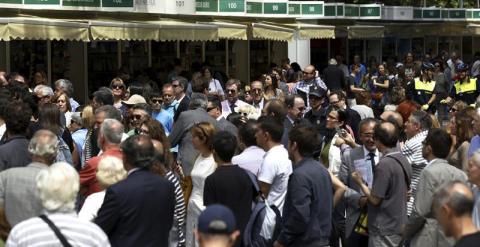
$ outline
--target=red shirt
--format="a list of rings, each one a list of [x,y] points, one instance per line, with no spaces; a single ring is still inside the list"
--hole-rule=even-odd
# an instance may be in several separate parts
[[[79,172],[80,180],[80,187],[81,185],[80,193],[85,196],[98,192],[102,190],[96,178],[96,173],[98,164],[103,157],[108,156],[112,156],[120,159],[121,160],[123,159],[123,155],[122,151],[118,148],[114,148],[105,151],[101,155],[91,158],[86,164],[83,169]]]

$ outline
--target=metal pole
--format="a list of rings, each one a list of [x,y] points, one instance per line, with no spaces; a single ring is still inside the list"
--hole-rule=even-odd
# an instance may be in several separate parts
[[[50,84],[51,84],[52,78],[52,59],[51,54],[52,56],[51,41],[49,40],[47,40],[47,83]]]
[[[148,67],[152,67],[152,41],[150,40],[148,41],[147,42],[148,58]]]
[[[228,78],[229,76],[230,78],[229,71],[229,44],[228,39],[225,39],[225,57],[226,65],[225,72]]]
[[[10,41],[6,41],[5,44],[6,42],[5,49],[6,49],[5,51],[6,59],[7,57],[6,64],[6,72],[9,73],[11,72],[11,65],[10,48]]]

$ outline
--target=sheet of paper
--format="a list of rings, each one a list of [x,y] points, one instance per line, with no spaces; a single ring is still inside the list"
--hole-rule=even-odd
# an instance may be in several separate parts
[[[373,183],[373,173],[370,160],[362,159],[358,159],[360,160],[354,160],[354,164],[355,170],[356,171],[362,175],[363,180],[367,185],[370,189]]]

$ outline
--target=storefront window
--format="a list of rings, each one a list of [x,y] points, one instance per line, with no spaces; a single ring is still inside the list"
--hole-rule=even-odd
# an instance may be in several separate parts
[[[438,37],[434,37],[430,36],[425,38],[425,52],[431,54],[432,58],[437,56],[438,55],[437,38]]]
[[[313,39],[310,41],[311,47],[311,63],[315,66],[317,70],[322,71],[324,67],[328,66],[328,48],[328,40],[326,39]]]
[[[347,61],[346,54],[346,42],[347,38],[336,38],[330,40],[330,55],[331,57],[335,57],[337,55],[342,55],[344,58],[344,63],[348,62]]]
[[[472,44],[472,37],[470,36],[464,36],[462,39],[462,58],[463,62],[470,64],[472,61],[473,63],[473,53],[474,55]]]
[[[127,70],[133,75],[138,74],[138,72],[145,70],[148,66],[148,42],[144,41],[121,41],[121,49],[122,55],[121,53],[122,68]]]
[[[424,38],[413,38],[412,41],[412,51],[414,55],[414,57],[418,59],[423,57],[425,53],[424,52]]]
[[[220,72],[226,75],[225,73],[227,60],[226,62],[226,45],[225,40],[221,40],[217,42],[206,42],[205,45],[205,63],[209,65],[215,71]]]
[[[379,60],[381,59],[381,55],[382,49],[381,44],[382,40],[380,39],[368,39],[370,40],[366,40],[366,54],[367,58],[370,63],[370,66],[373,66],[375,63],[375,67],[376,66],[383,61]]]
[[[32,83],[35,72],[40,71],[47,73],[47,41],[14,40],[10,42],[10,54],[11,72],[17,72],[24,76],[26,81],[27,80]]]
[[[404,62],[406,54],[409,52],[411,52],[411,39],[407,38],[401,38],[399,39],[398,40],[398,50],[397,52],[399,61]]]
[[[382,53],[382,60],[384,61],[395,60],[396,56],[396,50],[395,52],[396,44],[396,38],[394,37],[388,37],[384,39],[383,38]]]
[[[152,67],[156,73],[157,80],[161,82],[166,82],[168,76],[169,70],[173,69],[173,63],[177,55],[177,41],[156,42],[152,41]]]
[[[261,75],[267,72],[269,64],[268,57],[268,42],[270,41],[264,40],[251,40],[250,43],[250,80],[258,80]]]
[[[114,41],[104,42],[97,42],[93,41],[88,46],[88,85],[89,95],[102,86],[109,86],[110,81],[116,76],[118,69],[118,53],[117,48],[118,42]]]
[[[348,40],[348,51],[349,56],[348,60],[350,64],[353,63],[353,59],[355,55],[359,55],[361,58],[363,63],[364,63],[368,60],[367,59],[365,56],[363,48],[364,42],[364,40],[362,39],[352,39]]]
[[[204,61],[202,59],[202,42],[198,41],[194,42],[186,42],[182,41],[181,43],[180,41],[180,58],[182,59],[185,70],[191,72],[196,72],[193,70],[197,70],[200,68]]]

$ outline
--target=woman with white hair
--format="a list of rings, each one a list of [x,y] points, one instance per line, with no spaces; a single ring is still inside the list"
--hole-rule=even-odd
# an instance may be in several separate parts
[[[96,177],[102,190],[102,191],[89,195],[86,199],[79,213],[79,218],[89,221],[93,221],[96,217],[99,210],[103,203],[106,191],[107,188],[116,183],[126,178],[126,172],[124,168],[122,160],[112,156],[106,156],[100,160],[97,168]]]
[[[104,232],[96,225],[90,222],[78,219],[75,210],[75,203],[79,188],[79,176],[75,169],[67,163],[63,162],[59,162],[54,164],[47,169],[42,170],[36,178],[36,182],[39,195],[45,214],[38,217],[34,217],[17,224],[12,230],[7,240],[6,246],[93,246],[110,246],[108,238]]]

